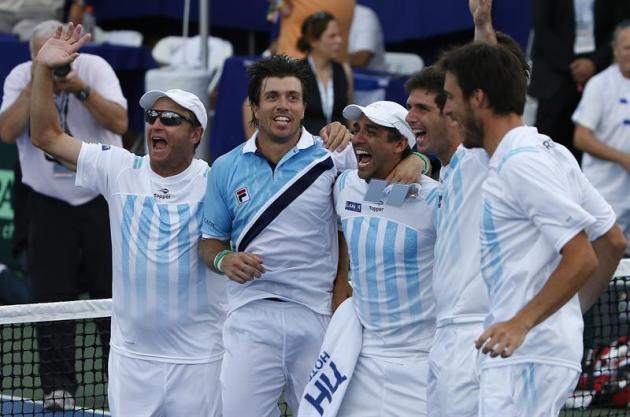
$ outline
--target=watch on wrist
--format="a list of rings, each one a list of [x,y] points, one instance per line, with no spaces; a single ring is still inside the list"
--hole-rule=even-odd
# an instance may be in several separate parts
[[[91,90],[89,86],[86,86],[85,88],[75,93],[75,97],[76,96],[78,100],[83,102],[87,100],[90,94]]]

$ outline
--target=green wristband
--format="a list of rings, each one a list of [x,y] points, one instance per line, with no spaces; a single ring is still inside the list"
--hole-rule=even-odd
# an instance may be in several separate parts
[[[424,166],[422,172],[423,175],[428,175],[430,171],[431,165],[429,158],[425,155],[419,152],[413,152],[413,154],[420,158],[424,163]]]
[[[221,274],[224,274],[224,270],[223,270],[221,265],[224,257],[229,254],[234,252],[231,250],[226,249],[219,252],[215,257],[213,261],[213,266],[215,271]]]

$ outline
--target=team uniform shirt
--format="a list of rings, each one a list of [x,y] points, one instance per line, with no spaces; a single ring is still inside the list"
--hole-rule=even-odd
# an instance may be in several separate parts
[[[335,207],[340,220],[350,255],[353,287],[353,302],[362,325],[379,340],[380,346],[370,347],[365,339],[362,354],[390,357],[409,357],[421,352],[428,352],[435,329],[435,306],[431,286],[434,247],[436,235],[434,211],[438,200],[438,183],[423,175],[417,198],[408,197],[400,207],[363,201],[369,184],[359,177],[357,171],[353,170],[341,174],[335,186]]]
[[[630,154],[630,79],[625,78],[617,65],[612,65],[594,77],[587,83],[581,100],[572,117],[573,121],[593,131],[595,137],[606,145]],[[630,174],[620,165],[611,161],[599,159],[585,152],[582,159],[582,169],[586,176],[595,187],[613,207],[618,215],[630,209]]]
[[[22,182],[28,185],[37,192],[66,202],[72,205],[81,205],[95,198],[99,192],[74,186],[75,174],[60,164],[46,157],[44,152],[31,144],[29,126],[18,137],[16,143],[18,148],[20,164],[22,168]],[[67,133],[86,142],[97,142],[122,147],[122,140],[120,136],[101,126],[92,116],[86,108],[73,94],[62,92],[55,99],[60,125]],[[83,81],[107,100],[117,103],[126,109],[127,102],[123,95],[118,78],[109,64],[101,57],[83,53],[72,63],[72,68]],[[32,61],[28,61],[15,67],[5,80],[3,101],[0,110],[2,112],[16,101],[21,92],[31,80]]]
[[[539,292],[560,262],[560,252],[566,243],[584,229],[591,240],[596,239],[612,227],[614,216],[610,208],[598,194],[586,183],[577,163],[568,150],[530,127],[518,127],[508,132],[490,159],[488,177],[483,186],[481,241],[481,270],[488,289],[491,310],[485,322],[486,328],[494,323],[511,319]],[[547,319],[530,330],[523,343],[510,358],[491,358],[484,355],[481,364],[482,368],[519,363],[541,363],[572,368],[580,371],[580,363],[583,351],[582,342],[583,321],[577,294]]]
[[[262,257],[265,272],[260,277],[243,284],[228,281],[229,312],[254,300],[269,298],[279,298],[301,304],[321,314],[330,315],[332,289],[338,265],[338,250],[337,231],[332,196],[332,188],[339,171],[356,166],[356,160],[350,145],[341,152],[330,152],[324,148],[322,141],[303,129],[295,147],[288,151],[274,168],[257,150],[255,133],[248,141],[216,160],[209,177],[202,230],[204,238],[212,238],[231,242],[234,250],[257,254]]]
[[[97,144],[83,144],[78,160],[76,184],[102,194],[108,202],[111,227],[113,267],[113,301],[111,343],[112,349],[122,355],[135,358],[173,363],[205,363],[220,359],[223,351],[221,334],[225,313],[225,278],[210,272],[198,255],[198,245],[203,209],[203,201],[209,167],[204,161],[196,160],[184,171],[174,176],[163,178],[150,169],[148,156],[138,157],[121,148]]]
[[[481,195],[482,185],[486,178],[488,169],[488,157],[484,149],[467,149],[460,145],[448,164],[440,170],[440,200],[437,210],[437,237],[435,247],[435,263],[433,273],[433,290],[435,295],[437,323],[438,327],[453,323],[483,322],[488,312],[488,299],[487,292],[480,270],[480,240],[479,235],[481,215]]]

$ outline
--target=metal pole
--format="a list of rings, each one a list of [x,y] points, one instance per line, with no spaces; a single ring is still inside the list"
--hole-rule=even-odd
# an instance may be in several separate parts
[[[208,48],[209,22],[209,0],[199,0],[199,17],[201,52],[201,58],[202,68],[208,71],[208,60],[209,52]]]
[[[184,5],[183,26],[182,33],[182,37],[184,38],[188,38],[189,30],[190,5],[190,0],[185,0]]]

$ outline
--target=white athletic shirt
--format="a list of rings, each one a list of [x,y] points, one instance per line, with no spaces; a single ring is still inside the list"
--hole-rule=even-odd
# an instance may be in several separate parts
[[[609,146],[625,152],[630,152],[630,79],[624,78],[617,65],[612,65],[592,78],[587,84],[580,102],[572,117],[573,121],[593,131],[597,139]],[[584,152],[582,160],[582,168],[586,176],[594,186],[615,209],[618,214],[630,208],[630,174],[620,165],[611,161],[602,160]]]
[[[460,145],[448,164],[440,170],[440,200],[437,210],[437,238],[435,246],[435,260],[433,286],[436,302],[437,326],[455,323],[483,322],[488,312],[488,301],[487,290],[480,271],[480,239],[481,201],[482,185],[486,178],[488,170],[488,155],[483,149],[467,149]]]
[[[575,160],[567,149],[555,143],[532,127],[518,127],[508,132],[490,159],[488,177],[483,186],[481,241],[481,263],[482,275],[488,288],[490,303],[490,314],[486,320],[485,328],[496,322],[509,320],[539,292],[559,263],[563,246],[584,229],[592,241],[607,231],[615,221],[613,211],[585,180]],[[493,358],[483,354],[481,367],[500,366],[516,363],[536,362],[569,367],[579,371],[583,348],[582,343],[583,320],[578,298],[576,294],[572,299],[551,316],[530,330],[524,342],[509,359]]]
[[[22,181],[39,193],[64,201],[72,205],[80,205],[94,199],[99,193],[74,186],[75,174],[60,164],[46,159],[43,151],[32,145],[30,138],[30,127],[28,126],[18,137],[16,143],[18,148],[20,164],[22,169]],[[73,136],[85,142],[98,142],[122,147],[122,140],[120,136],[101,126],[91,115],[84,105],[73,94],[61,93],[55,99],[60,125]],[[106,99],[127,108],[127,102],[123,95],[118,78],[109,64],[99,56],[83,53],[71,64],[79,77]],[[20,93],[31,80],[32,62],[28,61],[15,67],[7,77],[4,84],[4,94],[0,112],[2,112],[16,101]]]
[[[209,271],[198,255],[198,242],[200,238],[204,196],[209,168],[206,162],[197,159],[182,173],[166,178],[159,176],[150,169],[148,156],[140,157],[120,148],[97,144],[83,144],[79,157],[76,184],[103,194],[108,202],[111,227],[113,267],[113,302],[111,344],[113,350],[125,356],[172,363],[203,363],[219,359],[223,353],[222,340],[226,279]]]
[[[435,238],[434,213],[438,198],[438,183],[423,175],[420,184],[420,191],[417,198],[409,198],[399,207],[364,201],[364,196],[368,188],[367,182],[359,177],[356,170],[343,172],[336,182],[334,195],[336,212],[340,220],[350,256],[353,287],[353,303],[363,326],[378,337],[381,343],[376,354],[395,357],[410,355],[428,351],[435,332],[435,307],[431,284]]]
[[[339,171],[349,167],[356,168],[356,160],[351,146],[347,146],[344,151],[332,153],[325,149],[321,140],[302,129],[301,137],[295,147],[288,151],[273,169],[256,148],[256,134],[246,142],[215,161],[208,179],[208,189],[204,211],[203,238],[212,238],[230,242],[235,250],[257,254],[262,258],[265,271],[261,276],[242,285],[228,279],[229,312],[254,300],[268,298],[278,298],[302,304],[320,314],[331,315],[332,290],[338,264],[337,224],[333,206],[332,189]]]

